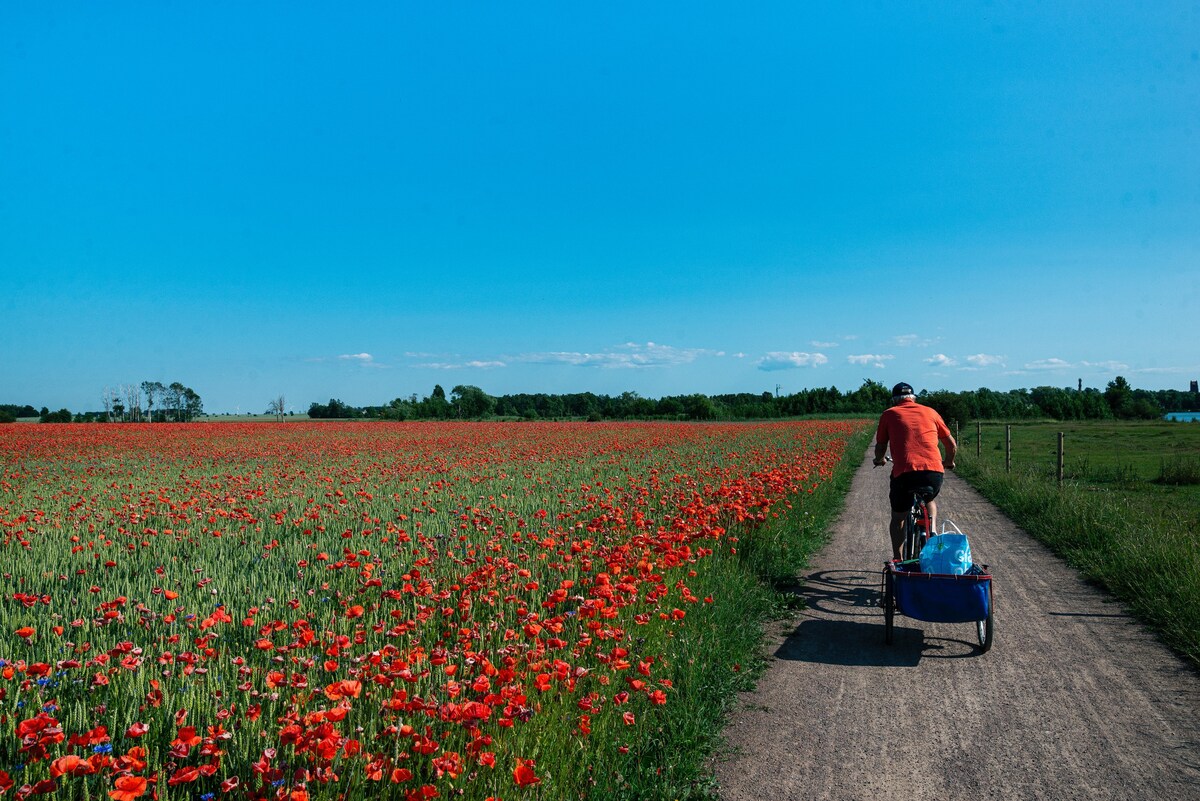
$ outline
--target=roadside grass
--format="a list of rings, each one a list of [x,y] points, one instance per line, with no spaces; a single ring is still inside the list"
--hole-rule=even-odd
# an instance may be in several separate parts
[[[1003,425],[984,425],[980,456],[976,457],[974,426],[962,435],[958,472],[1016,522],[1093,581],[1107,589],[1189,661],[1200,668],[1200,480],[1200,426],[1171,422],[1135,423],[1076,423],[1013,424],[1011,471],[1005,472]],[[1057,432],[1065,433],[1064,483],[1061,489],[1056,482]]]
[[[735,554],[726,553],[714,561],[692,588],[698,596],[716,592],[724,599],[738,599],[736,603],[704,604],[695,617],[689,612],[689,633],[686,639],[676,638],[678,694],[672,699],[673,711],[657,722],[658,729],[642,740],[641,752],[617,769],[629,783],[609,790],[603,797],[617,799],[716,799],[716,789],[706,765],[720,742],[722,727],[736,704],[738,692],[751,690],[767,665],[761,649],[766,623],[779,617],[794,601],[795,595],[789,591],[809,558],[827,541],[829,526],[843,507],[852,479],[874,430],[866,428],[848,440],[844,456],[832,476],[812,492],[793,499],[793,509],[739,535]]]

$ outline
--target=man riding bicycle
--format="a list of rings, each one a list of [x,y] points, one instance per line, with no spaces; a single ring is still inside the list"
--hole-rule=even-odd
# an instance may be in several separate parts
[[[885,465],[885,455],[890,447],[893,464],[889,497],[892,511],[889,529],[894,559],[899,561],[904,538],[903,523],[911,505],[913,492],[921,491],[926,496],[932,534],[936,533],[937,506],[934,500],[941,489],[945,468],[953,469],[957,444],[940,415],[932,408],[918,404],[912,386],[902,382],[893,387],[892,406],[882,413],[877,429],[874,466]],[[946,447],[944,460],[938,448],[939,441]]]

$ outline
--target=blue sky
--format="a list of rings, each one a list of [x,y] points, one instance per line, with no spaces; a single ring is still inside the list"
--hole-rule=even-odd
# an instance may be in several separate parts
[[[156,379],[194,387],[210,412],[261,411],[282,392],[296,411],[334,396],[358,406],[470,383],[490,392],[720,393],[905,381],[929,390],[1104,385],[1119,373],[1141,388],[1184,388],[1200,374],[1200,7],[1193,3],[870,3],[462,4],[361,3],[346,11],[323,3],[74,3],[5,5],[0,11],[0,258],[7,288],[0,298],[0,402],[97,410],[104,388]]]

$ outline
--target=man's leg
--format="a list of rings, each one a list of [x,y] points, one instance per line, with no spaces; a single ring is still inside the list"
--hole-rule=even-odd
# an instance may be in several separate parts
[[[931,500],[927,502],[930,524],[930,529],[927,533],[930,537],[940,532],[937,530],[937,504],[935,500]]]
[[[889,527],[889,531],[891,539],[894,560],[900,560],[904,537],[903,525],[907,515],[905,512],[893,512]]]

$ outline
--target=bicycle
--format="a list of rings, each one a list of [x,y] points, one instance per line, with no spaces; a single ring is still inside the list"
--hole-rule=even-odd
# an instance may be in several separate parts
[[[919,558],[921,550],[930,537],[937,532],[931,532],[931,518],[927,504],[935,497],[932,488],[919,487],[911,493],[911,504],[903,525],[904,540],[901,549],[901,562],[910,562]],[[892,462],[891,456],[887,456],[885,462]]]
[[[931,489],[921,488],[912,492],[911,504],[903,525],[904,539],[901,550],[901,562],[908,562],[919,559],[920,553],[930,536],[931,521],[928,506],[928,502],[934,497]]]

